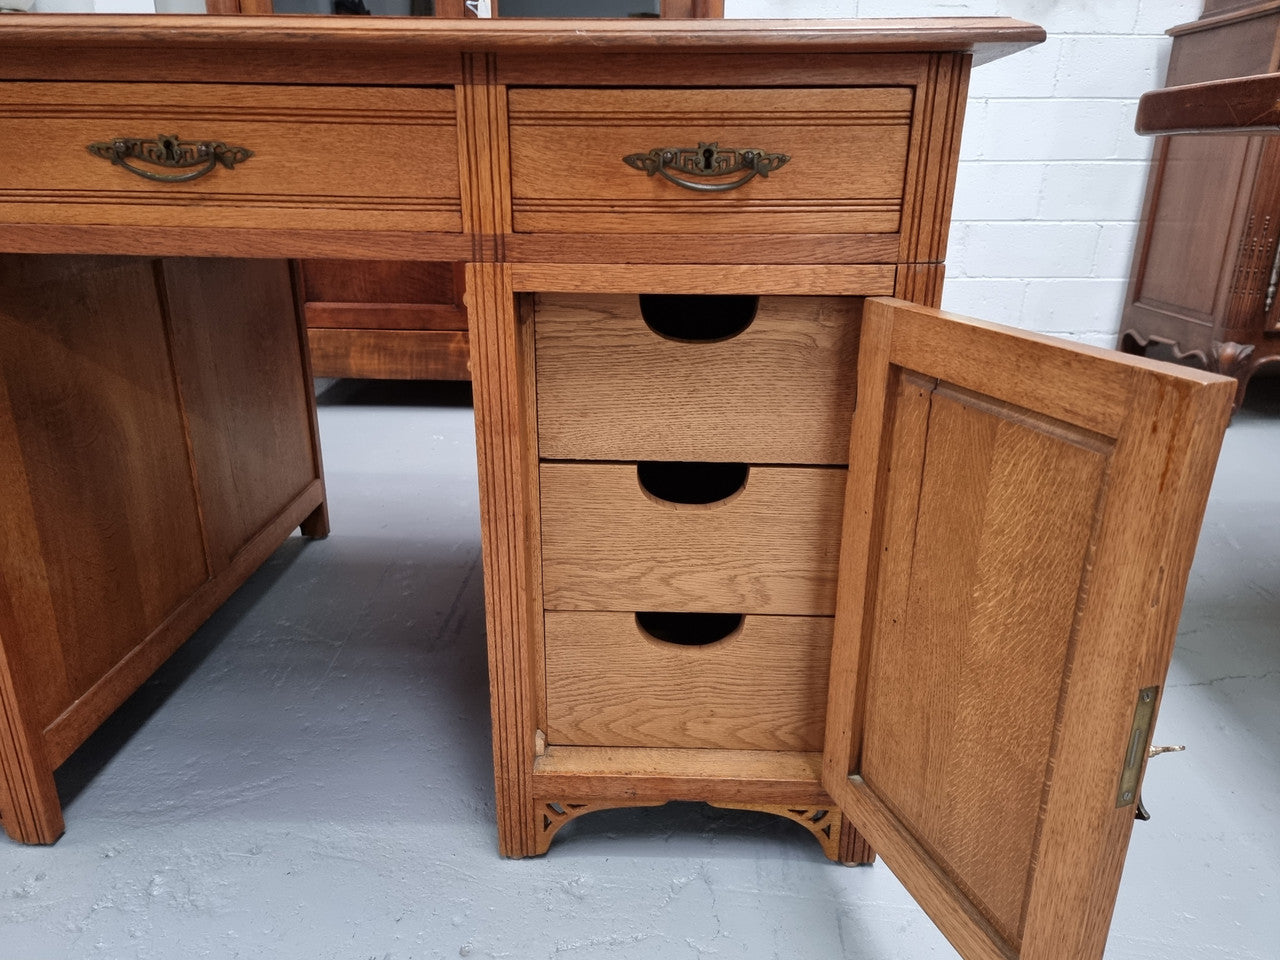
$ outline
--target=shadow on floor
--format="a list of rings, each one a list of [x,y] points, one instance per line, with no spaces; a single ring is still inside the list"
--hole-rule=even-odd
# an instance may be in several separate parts
[[[296,536],[288,540],[166,661],[56,770],[55,777],[61,802],[65,807],[73,802],[120,750],[191,676],[235,629],[242,617],[271,590],[310,541]]]
[[[1274,417],[1280,416],[1280,370],[1275,369],[1277,365],[1272,365],[1269,371],[1265,365],[1252,379],[1246,390],[1246,395],[1240,411]]]

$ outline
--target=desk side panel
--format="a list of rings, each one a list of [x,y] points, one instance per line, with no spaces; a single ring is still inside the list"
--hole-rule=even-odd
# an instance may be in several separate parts
[[[307,398],[311,385],[304,375],[304,343],[300,340],[290,272],[286,261],[210,259],[166,259],[161,266],[176,371],[190,443],[211,569],[215,575],[226,569],[241,549],[321,474],[312,449]]]
[[[6,255],[0,259],[0,501],[5,504],[0,533],[0,815],[9,834],[23,842],[52,842],[62,830],[52,772],[302,521],[318,516],[324,494],[309,402],[310,380],[288,264],[281,262],[180,261],[170,264],[120,257]]]
[[[31,511],[54,613],[51,636],[21,638],[19,660],[39,659],[32,715],[43,728],[81,696],[208,577],[183,425],[151,262],[109,257],[6,257],[0,258],[0,369],[7,387],[20,456],[28,478]]]

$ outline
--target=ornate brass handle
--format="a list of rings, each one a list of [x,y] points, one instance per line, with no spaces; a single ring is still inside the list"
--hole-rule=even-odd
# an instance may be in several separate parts
[[[657,174],[684,188],[701,192],[722,192],[738,188],[757,176],[766,177],[789,161],[790,157],[783,154],[770,154],[754,148],[742,149],[721,148],[714,143],[701,143],[695,148],[664,147],[622,157],[625,163],[652,176]],[[744,175],[733,181],[710,183],[686,179],[678,174],[702,178],[726,176],[743,171]]]
[[[87,148],[89,152],[148,180],[170,183],[191,181],[207,175],[219,164],[229,169],[253,156],[253,151],[243,147],[231,146],[219,141],[181,141],[177,135],[160,135],[154,139],[122,138],[89,144]],[[129,161],[136,161],[168,169],[182,170],[187,172],[167,174],[133,165]]]

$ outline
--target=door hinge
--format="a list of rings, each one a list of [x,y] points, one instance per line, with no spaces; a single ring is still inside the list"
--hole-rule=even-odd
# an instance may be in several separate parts
[[[1123,768],[1117,796],[1116,807],[1123,807],[1135,803],[1139,780],[1151,732],[1159,686],[1150,686],[1139,691],[1129,738],[1127,742]]]

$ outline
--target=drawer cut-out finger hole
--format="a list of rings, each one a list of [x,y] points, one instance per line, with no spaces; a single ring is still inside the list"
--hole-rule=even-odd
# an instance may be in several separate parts
[[[637,479],[643,491],[654,499],[668,503],[708,505],[726,501],[745,489],[751,469],[744,463],[693,462],[687,461],[645,461],[637,464]]]
[[[635,617],[636,623],[643,634],[656,641],[683,646],[704,646],[727,639],[741,630],[744,619],[743,614],[691,612],[636,612]]]
[[[644,294],[639,296],[641,315],[648,327],[656,334],[670,340],[691,343],[709,343],[731,339],[746,330],[755,319],[759,304],[759,297],[750,295],[708,295]]]

